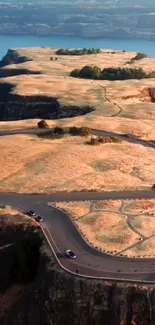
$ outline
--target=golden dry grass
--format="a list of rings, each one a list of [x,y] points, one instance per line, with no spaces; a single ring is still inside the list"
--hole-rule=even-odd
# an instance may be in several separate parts
[[[130,222],[133,227],[137,230],[143,235],[146,237],[149,237],[153,235],[155,236],[155,216],[154,216],[142,215],[144,216],[140,216],[132,217],[131,222]]]
[[[128,250],[126,253],[128,256],[129,257],[135,256],[135,257],[139,256],[137,257],[144,257],[142,256],[149,257],[154,257],[155,255],[155,249],[154,251],[155,243],[155,237],[153,237],[149,239],[143,243],[141,243],[138,245]]]
[[[155,176],[154,172],[155,166],[155,153],[153,149],[124,142],[120,144],[104,144],[100,146],[89,146],[84,143],[86,139],[78,137],[72,137],[68,136],[63,139],[52,140],[42,139],[35,136],[21,135],[0,137],[1,154],[0,159],[0,191],[30,192],[45,192],[60,191],[64,190],[68,191],[88,189],[104,190],[133,189],[140,189],[149,188],[155,181]]]
[[[89,241],[91,243],[95,246],[99,247],[106,251],[110,251],[114,253],[118,253],[125,249],[125,251],[121,253],[128,256],[149,256],[154,255],[153,249],[154,237],[147,240],[145,244],[140,243],[140,238],[144,237],[148,238],[155,235],[155,200],[135,200],[127,201],[129,200],[120,201],[112,200],[106,201],[97,201],[81,202],[58,203],[55,205],[59,208],[65,209],[73,218],[79,228]],[[134,229],[130,229],[127,222],[127,215],[130,216],[130,224]],[[129,246],[135,244],[134,248],[129,248]],[[134,231],[139,231],[140,235],[139,235]],[[135,205],[136,209],[133,210]]]
[[[76,219],[84,215],[88,214],[90,210],[91,202],[68,202],[60,202],[55,204],[56,207],[62,209],[60,208],[65,209],[66,212],[70,214],[71,214],[72,218],[74,218]],[[49,203],[49,205],[53,206],[53,203]]]
[[[49,48],[24,48],[22,49],[17,49],[18,55],[25,55],[35,60],[19,64],[10,65],[5,68],[26,68],[32,70],[38,70],[42,72],[42,75],[22,75],[1,79],[1,82],[11,82],[15,86],[14,93],[22,95],[44,95],[58,97],[60,102],[66,105],[93,105],[97,110],[87,115],[75,118],[63,119],[59,122],[62,126],[79,125],[88,125],[94,128],[109,130],[122,133],[131,133],[138,136],[155,139],[155,135],[152,120],[155,120],[155,115],[154,104],[149,102],[144,90],[149,87],[154,87],[154,79],[134,80],[118,81],[112,82],[100,80],[87,80],[69,77],[70,71],[76,67],[79,68],[87,64],[96,64],[102,68],[109,67],[109,64],[115,67],[119,66],[128,67],[125,63],[135,56],[135,52],[127,52],[123,53],[117,50],[115,54],[108,54],[106,50],[102,50],[102,54],[81,56],[59,56],[58,61],[50,61],[50,57],[55,55],[55,49]],[[27,120],[29,121],[6,122],[0,122],[1,129],[31,127],[36,126],[38,120]],[[145,59],[135,62],[133,66],[142,66],[148,72],[154,69],[155,59]],[[51,126],[56,125],[58,121],[48,121]]]
[[[117,252],[127,247],[132,244],[136,243],[137,239],[137,235],[128,228],[125,217],[111,212],[110,213],[106,212],[97,212],[91,213],[76,221],[80,228],[83,233],[88,237],[90,242],[103,249],[107,251],[113,251]]]
[[[138,200],[132,200],[130,201],[126,200],[123,207],[123,212],[125,213],[129,213],[130,215],[135,214],[143,213],[148,212],[154,212],[155,214],[155,201],[154,199],[140,200],[136,199]]]

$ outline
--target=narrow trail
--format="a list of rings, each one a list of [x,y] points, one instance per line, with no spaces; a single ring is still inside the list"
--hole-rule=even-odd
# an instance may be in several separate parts
[[[110,100],[107,95],[107,90],[105,86],[98,85],[103,89],[104,89],[105,95],[105,97],[106,101],[115,106],[118,108],[118,112],[111,115],[111,117],[117,117],[121,114],[119,113],[122,113],[123,109],[119,104]]]

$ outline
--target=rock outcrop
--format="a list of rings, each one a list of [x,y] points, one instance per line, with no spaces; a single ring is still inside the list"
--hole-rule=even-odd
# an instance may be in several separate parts
[[[28,57],[20,55],[15,49],[9,49],[5,56],[4,56],[0,62],[0,67],[2,67],[6,66],[10,64],[16,64],[23,63],[28,61],[32,61],[32,59]]]

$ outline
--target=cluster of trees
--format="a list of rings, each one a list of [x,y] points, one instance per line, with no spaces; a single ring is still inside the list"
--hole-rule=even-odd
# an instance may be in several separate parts
[[[71,71],[70,76],[72,77],[88,79],[108,80],[119,80],[136,79],[153,78],[153,76],[155,73],[154,71],[148,74],[141,68],[119,68],[121,67],[115,68],[106,68],[102,70],[98,67],[96,66],[89,65],[85,66],[81,69],[75,69]]]
[[[86,144],[93,145],[98,145],[106,143],[120,143],[123,141],[122,140],[116,137],[101,136],[95,137],[92,136],[91,135],[92,133],[90,128],[86,126],[79,127],[73,126],[71,128],[70,126],[68,133],[73,136],[90,137]],[[52,131],[51,129],[44,132],[40,132],[38,135],[38,136],[43,138],[58,139],[63,138],[65,134],[65,129],[61,128],[63,127],[56,126]],[[44,120],[42,120],[38,122],[38,128],[46,129],[47,128],[48,130],[49,126],[48,123]]]
[[[86,49],[88,48],[78,49],[66,49],[60,48],[62,49],[58,49],[56,52],[57,55],[81,55],[94,54],[101,53],[101,50],[99,49],[92,48]]]
[[[122,142],[121,139],[120,139],[116,137],[99,136],[97,137],[91,137],[89,141],[87,141],[87,144],[92,145],[98,145],[106,143],[120,143]]]
[[[149,58],[149,55],[148,55],[144,53],[137,53],[135,57],[134,56],[133,60],[140,60],[144,58]]]
[[[87,127],[78,127],[72,126],[74,127],[70,127],[69,132],[71,135],[76,136],[89,136],[91,133],[91,129]]]
[[[65,133],[65,130],[61,127],[57,126],[52,130],[51,130],[44,132],[39,133],[39,136],[42,137],[56,138],[63,137]],[[76,127],[74,126],[69,128],[69,134],[73,136],[82,136],[86,137],[90,135],[91,135],[91,129],[87,127],[84,126],[80,127]],[[43,129],[48,129],[49,127],[48,123],[44,120],[42,120],[38,122],[38,128]]]
[[[148,55],[144,53],[137,53],[135,57],[133,57],[129,62],[128,60],[127,64],[131,64],[138,60],[140,60],[144,58],[149,58],[149,55]]]

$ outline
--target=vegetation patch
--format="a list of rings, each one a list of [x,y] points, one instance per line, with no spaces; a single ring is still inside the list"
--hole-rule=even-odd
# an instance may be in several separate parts
[[[120,143],[123,141],[120,138],[116,137],[101,136],[95,137],[96,136],[92,137],[91,136],[90,140],[86,141],[86,144],[94,146],[92,145],[98,145],[108,143]]]
[[[91,166],[97,170],[101,172],[107,171],[110,170],[115,170],[116,166],[115,166],[114,162],[113,162],[110,160],[102,160],[100,161],[95,161]]]
[[[144,53],[137,53],[135,57],[133,57],[129,62],[128,60],[127,64],[131,64],[135,62],[136,61],[146,58],[150,58],[148,57],[150,56]]]
[[[87,127],[76,127],[74,126],[69,128],[69,133],[73,136],[89,136],[91,133],[91,129]]]
[[[101,50],[100,49],[90,48],[86,49],[88,48],[78,49],[68,49],[60,48],[62,49],[58,49],[55,53],[58,55],[85,55],[94,54],[101,53]]]
[[[97,66],[88,65],[86,66],[85,66],[81,69],[75,69],[71,71],[70,76],[72,77],[88,79],[107,80],[113,81],[116,80],[121,80],[136,79],[140,79],[149,78],[149,75],[151,74],[147,74],[141,67],[137,68],[119,68],[121,67],[116,68],[108,67],[110,68],[105,68],[102,70],[101,68]]]
[[[46,130],[48,131],[38,133],[38,136],[43,138],[58,139],[63,138],[65,134],[67,134],[62,127],[57,126],[52,130]],[[91,133],[91,129],[87,127],[83,126],[84,127],[76,127],[74,126],[69,128],[69,132],[68,133],[73,136],[79,136],[86,137],[90,135]],[[43,121],[43,125],[45,125],[47,126],[43,128],[47,128],[49,127],[45,120],[42,120],[38,124],[42,123],[42,121]]]

